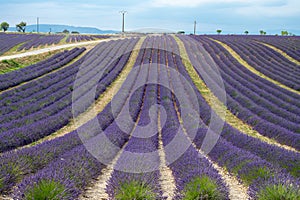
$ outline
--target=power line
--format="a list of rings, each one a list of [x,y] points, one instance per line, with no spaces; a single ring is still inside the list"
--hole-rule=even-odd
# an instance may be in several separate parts
[[[122,11],[120,11],[118,12],[122,14],[122,33],[126,32],[125,31],[125,14],[129,13],[128,12],[124,10]]]

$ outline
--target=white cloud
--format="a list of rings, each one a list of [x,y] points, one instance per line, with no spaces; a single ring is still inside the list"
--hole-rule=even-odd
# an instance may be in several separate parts
[[[253,16],[253,13],[255,13],[255,16],[260,17],[288,17],[299,16],[300,14],[300,2],[297,0],[292,0],[283,5],[273,6],[260,6],[254,5],[246,7],[243,7],[237,8],[236,13],[240,15],[249,16],[249,17]]]
[[[40,23],[57,24],[66,24],[84,26],[95,26],[104,29],[120,29],[121,25],[121,16],[118,11],[121,10],[127,10],[126,21],[126,28],[135,29],[141,27],[159,27],[179,30],[180,29],[188,30],[193,28],[193,21],[197,19],[199,30],[206,32],[214,32],[218,28],[222,28],[223,30],[238,31],[246,29],[250,30],[259,30],[256,26],[260,26],[264,28],[276,29],[283,24],[288,29],[299,29],[298,23],[300,19],[300,0],[149,0],[141,1],[133,0],[125,1],[113,0],[109,1],[99,0],[84,1],[76,0],[69,1],[47,0],[45,2],[16,0],[3,3],[2,15],[4,20],[8,21],[12,27],[17,23],[24,20],[29,24],[36,24],[36,16],[40,17]]]
[[[229,11],[233,14],[237,14],[237,16],[243,16],[256,18],[261,17],[291,17],[300,15],[300,0],[213,0],[215,1],[209,0],[150,0],[150,5],[153,7],[158,7],[165,8],[163,7],[185,8],[195,8],[200,7],[204,8],[209,5],[209,9],[216,7],[216,9],[221,9],[224,4],[224,11]]]
[[[211,4],[230,3],[237,3],[251,5],[259,5],[276,3],[280,1],[281,2],[283,1],[279,0],[213,0],[215,1],[209,0],[151,0],[151,2],[150,4],[154,7],[196,7],[201,6],[207,4]]]

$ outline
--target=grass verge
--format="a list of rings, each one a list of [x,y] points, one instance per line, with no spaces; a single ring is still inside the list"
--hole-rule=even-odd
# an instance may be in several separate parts
[[[18,49],[23,45],[29,41],[25,41],[27,42],[23,42],[18,44],[10,49],[2,55],[1,56],[11,55],[16,53],[17,51],[18,53]]]
[[[0,74],[3,74],[20,69],[28,66],[39,62],[45,60],[58,53],[64,50],[56,50],[54,51],[49,51],[49,52],[37,55],[20,58],[8,60],[4,60],[0,62]]]

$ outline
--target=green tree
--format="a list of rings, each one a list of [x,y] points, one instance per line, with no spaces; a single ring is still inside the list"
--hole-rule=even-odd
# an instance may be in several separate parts
[[[284,30],[285,31],[281,31],[281,35],[283,36],[287,36],[288,35],[288,31]]]
[[[265,32],[262,30],[258,31],[260,32],[260,35],[264,35]]]
[[[219,34],[221,34],[222,30],[218,29],[216,32]]]
[[[244,33],[247,35],[249,34],[249,31],[246,30]]]
[[[64,31],[63,29],[63,33],[68,34],[70,33],[69,30],[65,29]]]
[[[2,29],[5,33],[8,29],[9,27],[9,24],[6,22],[2,22],[4,23],[1,23],[0,28],[1,31]]]
[[[24,23],[22,20],[22,22],[16,25],[17,31],[19,32],[23,32],[24,34],[27,25],[25,21]]]

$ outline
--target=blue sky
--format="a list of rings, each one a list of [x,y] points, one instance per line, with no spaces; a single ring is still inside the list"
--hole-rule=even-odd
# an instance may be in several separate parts
[[[134,0],[84,0],[71,0],[67,1],[51,0],[40,1],[36,0],[0,0],[1,6],[0,21],[7,21],[12,26],[21,21],[26,21],[28,25],[36,23],[36,17],[40,17],[40,23],[47,24],[62,24],[80,26],[87,26],[96,27],[102,29],[109,29],[120,30],[121,26],[121,17],[120,10],[127,10],[126,18],[126,30],[133,30],[145,28],[156,28],[174,30],[184,30],[188,32],[193,30],[193,21],[197,20],[197,33],[214,33],[218,29],[222,29],[224,33],[242,33],[246,30],[253,34],[257,34],[260,30],[264,30],[271,34],[276,30],[287,30],[295,33],[300,34],[300,0],[194,0],[146,0],[142,1]]]

